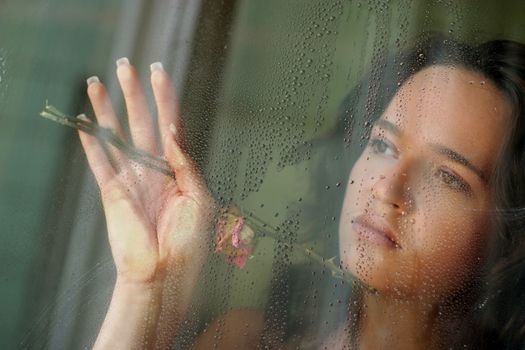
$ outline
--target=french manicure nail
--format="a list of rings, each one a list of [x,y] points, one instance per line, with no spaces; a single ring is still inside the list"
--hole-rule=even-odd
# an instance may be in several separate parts
[[[150,65],[150,69],[151,73],[155,72],[156,71],[160,71],[164,70],[163,66],[161,62],[155,62]]]
[[[118,59],[117,58],[116,63],[117,67],[123,65],[129,65],[130,63],[128,58],[127,57],[123,57]]]
[[[177,132],[175,125],[172,122],[169,126],[169,129],[171,133],[175,136]]]
[[[93,76],[89,77],[86,81],[88,86],[94,83],[99,82],[100,82],[99,78],[96,76]]]
[[[88,122],[90,122],[89,118],[83,113],[76,116],[78,117],[75,118]]]

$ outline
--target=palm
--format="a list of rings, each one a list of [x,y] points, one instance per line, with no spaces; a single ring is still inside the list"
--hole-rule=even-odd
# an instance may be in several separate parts
[[[205,240],[212,221],[214,203],[206,188],[194,163],[185,154],[169,130],[169,124],[180,125],[177,115],[177,107],[171,85],[164,70],[156,72],[151,76],[159,114],[159,129],[163,142],[162,147],[156,144],[153,122],[147,111],[147,105],[135,72],[131,66],[125,65],[118,72],[128,111],[131,137],[135,147],[157,156],[165,157],[176,175],[176,180],[133,161],[117,149],[111,148],[109,154],[110,161],[96,138],[80,133],[82,143],[100,188],[107,223],[109,239],[118,274],[121,279],[134,282],[150,281],[165,273],[177,260],[191,258],[186,255],[202,255]],[[100,125],[113,129],[120,138],[125,139],[121,126],[113,112],[104,87],[98,83],[90,85],[88,92]]]

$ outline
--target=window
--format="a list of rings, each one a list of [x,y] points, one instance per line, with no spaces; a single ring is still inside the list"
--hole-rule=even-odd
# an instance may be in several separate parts
[[[207,189],[221,211],[214,212],[214,224],[206,230],[209,239],[200,245],[207,254],[186,261],[197,278],[176,277],[193,285],[174,284],[151,303],[165,309],[147,328],[161,345],[172,348],[251,347],[334,348],[389,345],[403,348],[406,344],[448,346],[523,346],[523,279],[521,216],[522,207],[520,161],[522,114],[512,120],[525,92],[519,67],[523,68],[523,5],[518,1],[468,3],[448,1],[206,1],[49,1],[0,4],[0,148],[3,234],[0,338],[3,348],[89,348],[95,344],[112,299],[117,273],[108,238],[108,221],[97,185],[76,131],[38,116],[48,103],[72,117],[80,113],[96,117],[86,92],[86,79],[95,74],[106,87],[120,121],[126,129],[128,112],[115,71],[115,60],[127,56],[139,73],[153,118],[156,105],[149,81],[149,64],[160,60],[173,82],[181,105],[183,145],[200,170]],[[171,312],[170,307],[184,299],[184,308]],[[516,43],[498,42],[483,47],[478,44],[505,39]],[[418,322],[402,323],[412,316]],[[500,67],[507,75],[494,74]]]

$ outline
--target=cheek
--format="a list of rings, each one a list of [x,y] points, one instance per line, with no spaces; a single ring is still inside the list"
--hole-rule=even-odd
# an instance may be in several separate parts
[[[370,200],[371,190],[374,182],[377,181],[378,177],[385,172],[385,166],[384,162],[376,161],[378,160],[369,159],[366,149],[353,166],[348,178],[345,196],[343,205],[348,208],[353,207],[365,207]]]
[[[355,164],[350,172],[346,187],[346,190],[340,215],[339,230],[340,239],[346,236],[345,232],[351,227],[351,218],[357,213],[359,213],[370,204],[371,193],[369,181],[371,177],[373,177],[369,164],[362,156]]]
[[[345,194],[343,202],[343,207],[342,212],[348,211],[351,207],[356,205],[356,203],[359,203],[359,197],[362,193],[363,186],[363,178],[366,172],[356,163],[352,169],[349,175],[346,186]],[[341,215],[342,220],[344,215]]]
[[[476,275],[480,264],[483,259],[482,254],[486,239],[485,231],[487,224],[485,216],[481,214],[479,209],[468,208],[463,201],[436,196],[434,201],[426,201],[420,205],[407,245],[411,251],[408,268],[412,271],[415,278],[415,283],[428,286],[440,294],[448,294],[458,287],[463,285]]]

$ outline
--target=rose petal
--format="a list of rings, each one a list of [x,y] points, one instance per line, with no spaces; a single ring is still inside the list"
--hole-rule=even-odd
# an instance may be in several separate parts
[[[250,226],[245,223],[245,224],[239,235],[241,241],[244,246],[250,246],[253,244],[254,236],[255,238],[255,233]]]
[[[239,248],[240,244],[240,233],[243,227],[244,227],[245,221],[243,217],[240,217],[237,221],[232,231],[232,245],[237,248]]]
[[[237,266],[237,267],[241,268],[241,269],[245,267],[248,257],[244,256],[239,256],[232,258],[230,263]]]
[[[240,248],[235,256],[230,256],[227,261],[231,264],[238,266],[240,268],[244,268],[248,259],[251,255],[251,249],[247,248]]]

